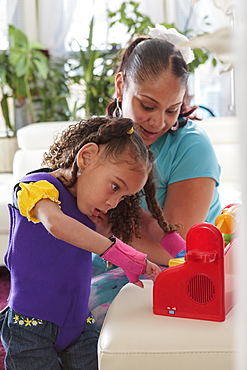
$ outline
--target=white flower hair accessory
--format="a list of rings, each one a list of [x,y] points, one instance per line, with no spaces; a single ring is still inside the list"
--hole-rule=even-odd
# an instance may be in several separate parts
[[[191,48],[187,46],[181,46],[179,45],[183,43],[189,41],[187,37],[181,34],[174,28],[167,29],[164,25],[156,24],[154,28],[149,27],[149,34],[152,38],[156,38],[165,40],[169,42],[175,46],[181,53],[186,63],[187,64],[191,63],[195,58],[194,54]]]

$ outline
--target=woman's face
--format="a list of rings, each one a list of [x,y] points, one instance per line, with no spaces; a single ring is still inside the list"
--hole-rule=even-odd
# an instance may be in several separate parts
[[[116,95],[122,102],[123,117],[132,119],[135,123],[135,127],[138,131],[146,144],[149,145],[153,144],[157,139],[171,128],[176,122],[179,115],[185,92],[185,87],[181,84],[181,80],[173,75],[169,71],[165,71],[156,81],[148,80],[144,83],[140,85],[131,81],[124,83],[122,73],[118,73],[116,77]]]

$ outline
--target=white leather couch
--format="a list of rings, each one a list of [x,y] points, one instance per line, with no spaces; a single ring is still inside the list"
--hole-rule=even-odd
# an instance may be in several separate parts
[[[9,230],[9,218],[7,205],[11,200],[11,194],[13,185],[26,173],[39,167],[41,162],[44,151],[48,149],[55,135],[72,122],[48,122],[46,123],[35,123],[18,130],[17,135],[19,149],[15,155],[13,165],[13,174],[5,173],[0,173],[0,265],[4,264],[3,258],[7,247]],[[215,150],[222,168],[220,191],[222,204],[223,207],[229,203],[240,201],[240,196],[238,178],[238,160],[239,156],[238,141],[238,124],[235,117],[220,117],[218,118],[211,118],[198,122],[206,131],[214,144]]]
[[[145,288],[141,289],[131,284],[127,284],[120,292],[109,309],[99,340],[99,370],[161,370],[165,369],[174,370],[204,370],[233,369],[233,334],[234,308],[227,316],[227,320],[222,323],[157,316],[152,313],[152,281],[145,281]],[[7,247],[9,230],[9,219],[7,205],[11,200],[12,187],[26,172],[38,168],[42,160],[43,152],[48,149],[55,135],[70,124],[69,122],[53,122],[51,123],[38,123],[27,126],[18,131],[18,143],[19,149],[15,155],[13,165],[13,174],[0,174],[0,265],[4,264],[3,258]],[[235,117],[208,118],[199,124],[205,129],[212,141],[222,169],[220,191],[222,207],[234,202],[241,202],[238,178],[238,160],[239,156],[238,139],[238,124]]]

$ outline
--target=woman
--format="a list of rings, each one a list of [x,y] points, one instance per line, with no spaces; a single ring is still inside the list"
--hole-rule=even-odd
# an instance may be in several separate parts
[[[194,111],[186,106],[185,101],[187,89],[188,70],[185,59],[191,61],[191,50],[185,48],[182,55],[167,38],[173,40],[176,36],[175,42],[183,41],[184,36],[176,33],[174,29],[167,30],[162,26],[157,25],[155,29],[151,29],[152,38],[138,37],[126,50],[122,58],[121,64],[115,80],[116,98],[109,106],[107,110],[108,115],[120,115],[133,120],[137,129],[145,142],[154,153],[156,158],[157,196],[166,218],[171,224],[180,224],[179,234],[185,239],[188,231],[194,224],[206,221],[212,223],[221,210],[217,188],[219,184],[220,169],[211,143],[204,131],[193,122],[187,118]],[[132,242],[136,248],[148,253],[149,257],[157,263],[166,264],[168,257],[161,250],[159,244],[164,234],[149,213],[143,211],[142,238]],[[159,242],[152,244],[152,250],[150,246],[151,238]],[[147,206],[143,200],[142,207],[147,211]]]
[[[121,116],[133,119],[135,127],[145,142],[154,153],[156,158],[157,198],[169,223],[180,225],[179,233],[185,239],[188,231],[194,224],[206,221],[212,223],[221,210],[217,188],[219,184],[220,169],[211,142],[204,131],[188,118],[194,111],[186,106],[185,101],[187,90],[188,70],[187,65],[193,57],[189,48],[177,49],[175,45],[183,42],[185,37],[179,34],[174,29],[166,30],[164,26],[156,25],[155,29],[150,30],[151,37],[139,37],[130,44],[123,55],[118,72],[115,79],[116,99],[109,105],[107,112],[109,116]],[[144,200],[142,203],[143,213],[141,238],[134,239],[131,244],[137,249],[147,254],[150,260],[161,265],[166,265],[171,257],[161,246],[164,233],[148,212]],[[92,306],[96,307],[98,303],[96,297],[99,291],[94,293],[94,284],[92,294]],[[105,221],[102,217],[94,220],[97,227],[101,227]],[[95,285],[99,287],[106,275],[101,278],[95,278]],[[110,217],[115,217],[113,211]],[[97,267],[95,259],[93,266]],[[98,264],[98,273],[100,268]]]

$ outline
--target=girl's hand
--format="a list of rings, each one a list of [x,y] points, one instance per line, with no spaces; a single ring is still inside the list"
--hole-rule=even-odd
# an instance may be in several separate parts
[[[157,265],[153,263],[148,260],[147,259],[147,263],[145,272],[146,276],[147,274],[154,282],[155,280],[161,271],[161,270]],[[143,282],[139,280],[139,281],[134,284],[138,286],[142,288],[144,287],[144,286]]]

